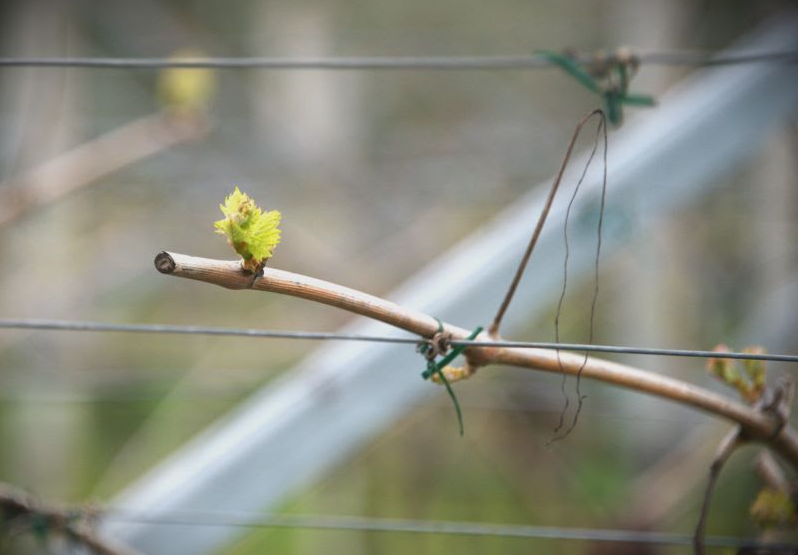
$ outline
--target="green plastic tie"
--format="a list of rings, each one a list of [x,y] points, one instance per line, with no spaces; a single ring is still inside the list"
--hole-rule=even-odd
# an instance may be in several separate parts
[[[30,529],[33,536],[42,543],[47,540],[50,529],[50,519],[47,515],[36,513],[30,514]]]
[[[620,125],[623,118],[622,104],[627,104],[631,106],[648,107],[656,105],[655,99],[651,96],[632,93],[628,93],[629,73],[626,63],[615,61],[612,69],[616,69],[620,86],[605,86],[600,83],[572,56],[556,51],[544,50],[538,52],[538,54],[559,67],[574,78],[589,90],[601,96],[605,105],[608,120],[614,125]]]
[[[448,380],[442,370],[466,349],[467,346],[462,345],[453,348],[444,358],[437,362],[433,359],[428,360],[427,366],[426,370],[422,372],[421,376],[426,380],[437,374],[446,388],[455,408],[458,421],[459,431],[460,436],[464,436],[464,429],[461,409],[457,398]],[[478,334],[482,332],[483,328],[479,326],[468,336],[467,340],[472,340],[476,338]],[[426,342],[419,347],[419,352],[425,354],[430,347]],[[443,332],[443,327],[442,322],[436,318],[439,325],[438,332]]]

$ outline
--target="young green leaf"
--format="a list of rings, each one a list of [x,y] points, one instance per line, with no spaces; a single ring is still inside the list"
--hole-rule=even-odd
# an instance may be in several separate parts
[[[276,246],[280,241],[280,230],[278,226],[282,217],[279,211],[262,211],[247,194],[242,192],[236,187],[235,191],[226,198],[224,203],[219,206],[226,218],[215,222],[216,233],[226,236],[229,244],[241,256],[244,269],[256,273],[261,271],[267,260],[271,257]]]

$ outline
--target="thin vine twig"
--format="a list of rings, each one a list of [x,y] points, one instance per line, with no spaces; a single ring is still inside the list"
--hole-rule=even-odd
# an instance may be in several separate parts
[[[596,131],[597,135],[591,152],[581,174],[567,207],[564,226],[565,255],[562,291],[559,298],[555,315],[555,342],[560,343],[560,328],[559,323],[567,287],[569,253],[568,224],[574,202],[597,150],[602,130],[604,139],[603,160],[603,176],[600,207],[597,232],[598,236],[595,260],[595,270],[594,289],[591,305],[589,323],[589,344],[593,341],[593,325],[598,294],[598,272],[607,181],[607,150],[608,146],[606,117],[602,109],[595,109],[580,119],[575,128],[560,166],[527,247],[505,296],[488,330],[489,336],[498,337],[501,323],[524,273],[541,233],[573,151],[577,139],[584,125],[595,116],[600,117]],[[563,439],[576,427],[584,399],[580,390],[582,370],[589,354],[585,352],[583,364],[576,373],[577,379],[576,385],[577,407],[572,421],[566,430],[553,438],[549,443]],[[566,373],[560,368],[562,374],[561,391],[564,398],[564,405],[560,413],[559,422],[554,431],[555,435],[562,429],[571,400],[565,391]],[[557,351],[559,364],[559,349]]]
[[[728,432],[721,441],[715,455],[712,463],[710,466],[709,478],[705,488],[700,515],[695,530],[693,538],[693,547],[696,555],[704,555],[704,541],[706,522],[709,512],[709,508],[711,500],[720,471],[731,455],[744,441],[739,425]]]
[[[579,121],[571,138],[559,170],[553,183],[526,250],[521,260],[515,275],[499,308],[493,320],[488,329],[488,334],[492,337],[498,337],[500,325],[518,286],[537,242],[559,186],[581,129],[587,121],[597,114],[603,115],[602,109],[596,109],[585,116]]]
[[[695,555],[704,555],[705,551],[704,546],[705,528],[708,517],[711,498],[722,467],[737,448],[752,439],[745,428],[738,425],[727,433],[720,443],[710,468],[709,478],[705,490],[700,515],[693,536],[693,546]],[[773,434],[777,436],[788,421],[794,396],[795,388],[794,380],[787,377],[782,377],[773,389],[766,389],[758,400],[752,406],[761,413],[770,415],[776,426]]]
[[[251,275],[243,271],[239,261],[226,261],[195,257],[182,254],[163,252],[155,257],[155,266],[162,273],[218,285],[233,290],[250,289],[284,294],[324,304],[378,320],[426,338],[432,338],[439,329],[438,319],[424,313],[357,290],[315,278],[269,267],[252,283]],[[766,444],[798,468],[798,431],[788,425],[783,426],[774,416],[687,382],[610,361],[589,357],[582,370],[583,377],[593,379],[671,400],[724,418],[740,425],[749,439]],[[554,350],[471,346],[464,353],[470,366],[474,368],[491,364],[500,364],[558,373],[563,372],[576,375],[583,362],[583,357],[573,353],[560,353],[560,361]],[[442,328],[456,340],[468,337],[470,330],[444,322]],[[489,341],[490,335],[483,332],[476,339]],[[447,374],[447,379],[454,381],[459,377]],[[463,373],[458,379],[469,376]]]

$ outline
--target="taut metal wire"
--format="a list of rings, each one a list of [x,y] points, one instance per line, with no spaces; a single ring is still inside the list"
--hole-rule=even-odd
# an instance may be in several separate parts
[[[122,509],[111,508],[102,512],[106,519],[124,522],[173,525],[224,526],[255,528],[298,528],[305,529],[459,535],[603,542],[610,542],[661,545],[691,545],[692,536],[688,534],[601,528],[581,528],[511,524],[499,524],[476,522],[378,518],[357,516],[319,515],[279,515],[256,513],[216,513],[184,511],[163,513],[159,512],[149,513]],[[705,545],[713,547],[752,548],[779,551],[796,549],[796,544],[761,542],[753,538],[715,536],[706,538]]]
[[[301,58],[269,57],[221,57],[173,58],[157,57],[137,58],[103,57],[0,57],[0,67],[100,68],[113,69],[152,69],[175,68],[306,70],[521,70],[555,67],[545,56],[537,54],[524,55],[490,56],[361,57]],[[709,52],[653,52],[636,55],[636,62],[643,65],[688,66],[709,66],[743,64],[767,62],[774,63],[798,63],[798,50],[764,52],[745,52],[719,55]],[[600,54],[596,56],[575,56],[576,60],[585,65],[603,64],[609,56]]]
[[[382,343],[410,344],[415,345],[419,343],[419,338],[352,334],[332,332],[289,331],[182,325],[148,324],[121,324],[84,321],[34,319],[0,319],[0,329],[21,329],[67,331],[112,332],[200,335],[234,336],[281,339],[357,341]],[[762,353],[731,352],[679,349],[663,349],[626,346],[600,345],[572,343],[515,341],[491,341],[459,339],[453,339],[449,342],[451,346],[484,347],[529,348],[658,356],[774,361],[779,362],[798,362],[798,355]]]

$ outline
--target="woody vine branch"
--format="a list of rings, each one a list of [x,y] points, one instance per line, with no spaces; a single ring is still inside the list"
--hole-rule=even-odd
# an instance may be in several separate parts
[[[766,444],[794,466],[798,468],[798,432],[790,425],[783,426],[775,416],[690,383],[629,366],[593,357],[585,359],[583,355],[555,350],[473,346],[465,350],[466,366],[462,372],[446,376],[451,382],[468,377],[481,367],[498,364],[543,371],[576,375],[581,370],[582,377],[593,379],[671,400],[737,423],[749,438]],[[155,266],[161,273],[217,285],[234,290],[253,290],[283,294],[321,303],[375,319],[428,339],[433,337],[439,328],[438,320],[427,314],[351,288],[308,276],[268,267],[254,275],[242,268],[240,261],[215,260],[162,251],[155,257]],[[443,328],[454,339],[465,339],[470,331],[450,323],[442,322]],[[483,332],[476,340],[490,341],[491,337]]]

